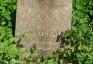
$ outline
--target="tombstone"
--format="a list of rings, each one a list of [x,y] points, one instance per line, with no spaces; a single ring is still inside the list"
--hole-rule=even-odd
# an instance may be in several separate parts
[[[37,54],[44,55],[49,55],[54,51],[60,47],[60,41],[57,41],[57,36],[61,34],[60,33],[65,31],[69,29],[71,29],[71,22],[72,6],[72,0],[17,0],[17,7],[16,22],[16,35],[15,33],[17,41],[21,41],[19,42],[24,46],[26,50],[30,50],[28,49],[30,48],[32,44],[36,44],[37,50]]]

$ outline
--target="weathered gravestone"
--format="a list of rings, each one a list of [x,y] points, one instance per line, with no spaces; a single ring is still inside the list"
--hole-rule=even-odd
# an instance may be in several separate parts
[[[61,42],[57,41],[57,37],[63,30],[63,32],[71,28],[71,22],[72,6],[72,0],[17,0],[17,8],[16,23],[16,36],[19,41],[20,39],[20,43],[27,49],[29,49],[32,44],[35,43],[37,47],[37,53],[43,55],[47,55],[51,53],[51,52],[56,50],[56,49],[60,47],[60,43]]]

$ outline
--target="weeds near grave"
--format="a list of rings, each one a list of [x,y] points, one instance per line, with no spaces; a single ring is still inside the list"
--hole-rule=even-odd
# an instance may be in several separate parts
[[[63,64],[61,63],[68,64],[66,63],[73,64],[93,64],[93,0],[73,0],[73,7],[72,24],[72,29],[61,34],[62,39],[64,36],[64,40],[65,40],[71,44],[71,47],[68,49],[64,51],[61,51],[61,48],[51,54],[49,57],[45,56],[39,56],[33,59],[32,60],[32,55],[36,49],[35,45],[31,47],[31,53],[28,53],[20,50],[20,46],[19,48],[18,46],[14,41],[15,39],[12,34],[12,19],[11,17],[13,12],[15,11],[16,7],[16,0],[0,0],[0,64],[38,64],[42,63],[43,64]]]
[[[12,63],[13,64],[13,62],[16,58],[17,60],[18,51],[19,51],[16,45],[15,43],[14,45],[14,37],[12,35],[12,23],[11,25],[12,21],[11,23],[12,19],[11,16],[13,12],[16,8],[16,7],[15,3],[16,5],[16,0],[0,0],[0,64],[7,64]]]

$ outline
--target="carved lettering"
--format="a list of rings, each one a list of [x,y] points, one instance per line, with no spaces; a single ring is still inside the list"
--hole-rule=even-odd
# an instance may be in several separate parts
[[[34,31],[32,34],[35,36],[41,37],[42,36],[54,37],[58,37],[56,36],[59,35],[59,34],[60,33],[56,32],[44,31]]]

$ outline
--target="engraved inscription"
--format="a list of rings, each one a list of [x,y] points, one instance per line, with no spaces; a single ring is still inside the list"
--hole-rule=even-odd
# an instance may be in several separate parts
[[[34,35],[32,36],[39,36],[37,37],[44,36],[53,37],[57,37],[58,34],[59,36],[59,32],[55,32],[45,31],[35,31],[31,33]]]

